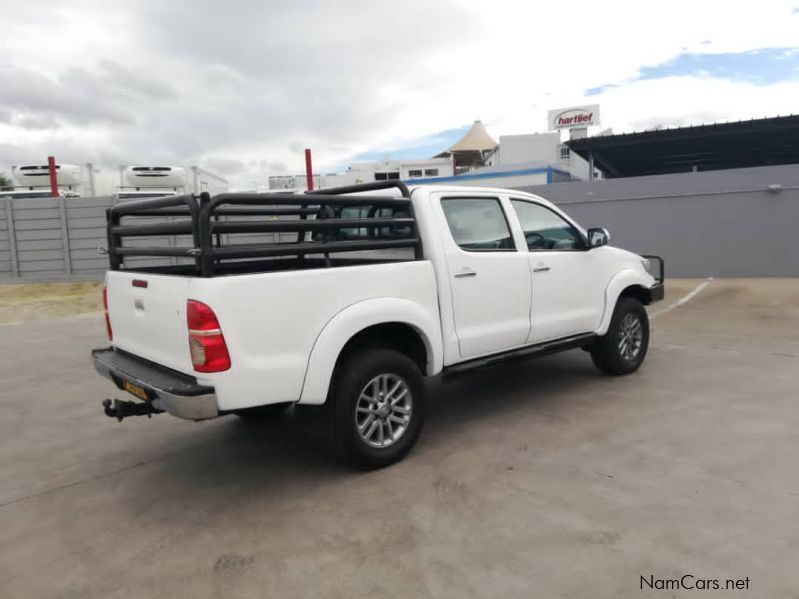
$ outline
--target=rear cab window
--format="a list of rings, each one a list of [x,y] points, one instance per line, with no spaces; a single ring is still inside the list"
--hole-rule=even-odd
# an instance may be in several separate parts
[[[392,225],[377,227],[363,227],[340,229],[335,236],[335,240],[384,239],[394,239],[407,237],[411,231],[410,225]],[[405,209],[399,209],[391,207],[371,206],[350,207],[345,206],[332,208],[332,213],[335,218],[350,219],[410,218],[410,213]],[[324,236],[320,233],[315,233],[312,238],[316,240]]]

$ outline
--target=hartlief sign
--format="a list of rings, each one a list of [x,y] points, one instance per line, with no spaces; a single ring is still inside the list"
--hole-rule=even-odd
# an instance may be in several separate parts
[[[584,106],[556,109],[548,111],[549,130],[583,128],[591,126],[599,126],[600,122],[599,115],[599,105]]]

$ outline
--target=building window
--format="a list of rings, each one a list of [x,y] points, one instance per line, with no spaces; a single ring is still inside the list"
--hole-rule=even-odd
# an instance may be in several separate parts
[[[559,147],[560,155],[560,159],[563,160],[569,160],[570,156],[570,150],[568,146],[563,145]]]
[[[439,175],[439,171],[436,167],[435,169],[425,169],[424,171],[424,175],[427,176],[437,176]]]
[[[400,180],[399,172],[394,171],[392,172],[375,172],[375,180],[379,181],[390,180]]]
[[[408,171],[408,176],[412,178],[413,177],[421,177],[422,175],[422,170],[420,169],[413,169]]]

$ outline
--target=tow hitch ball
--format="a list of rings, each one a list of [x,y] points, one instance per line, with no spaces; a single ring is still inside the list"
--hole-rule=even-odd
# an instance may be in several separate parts
[[[152,414],[162,413],[164,411],[154,407],[151,402],[135,402],[109,398],[102,401],[104,412],[107,416],[114,418],[121,422],[124,418],[134,416],[146,416],[150,418]]]

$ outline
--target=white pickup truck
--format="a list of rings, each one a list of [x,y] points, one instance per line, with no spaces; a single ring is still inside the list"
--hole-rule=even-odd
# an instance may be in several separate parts
[[[391,464],[406,454],[418,438],[424,420],[425,377],[456,374],[503,360],[583,347],[603,373],[618,375],[634,372],[645,359],[650,331],[644,306],[663,298],[663,262],[656,256],[645,257],[606,245],[609,239],[606,229],[585,229],[541,197],[511,190],[444,186],[411,186],[392,181],[298,194],[233,194],[167,197],[118,204],[108,211],[108,253],[111,262],[104,291],[107,331],[112,346],[92,351],[95,369],[137,400],[105,399],[105,413],[116,418],[165,412],[185,419],[204,420],[227,414],[265,417],[292,406],[329,413],[337,445],[348,459],[373,467]]]

